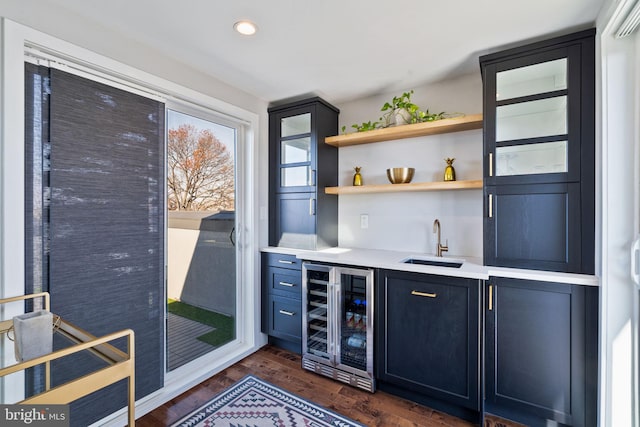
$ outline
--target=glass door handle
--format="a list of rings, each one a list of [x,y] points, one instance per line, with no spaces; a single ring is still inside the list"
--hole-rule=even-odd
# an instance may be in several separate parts
[[[640,287],[640,273],[638,270],[638,258],[640,254],[640,234],[634,241],[631,247],[631,263],[630,261],[631,269],[631,276],[633,280],[637,287]]]
[[[234,226],[231,231],[229,235],[229,239],[232,245],[235,247],[236,244],[235,239],[235,226]]]

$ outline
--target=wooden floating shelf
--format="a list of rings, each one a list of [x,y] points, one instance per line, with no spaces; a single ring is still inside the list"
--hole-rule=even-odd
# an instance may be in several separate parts
[[[483,125],[483,121],[482,114],[474,114],[457,118],[445,119],[435,121],[390,127],[363,132],[356,132],[347,134],[328,137],[325,138],[325,143],[337,147],[341,147],[414,137],[440,134],[456,132],[477,129],[481,129]]]
[[[356,194],[384,193],[399,192],[439,191],[457,190],[480,189],[483,187],[483,180],[468,180],[464,181],[449,181],[400,184],[388,184],[374,185],[352,186],[330,187],[325,187],[325,193],[333,195]]]

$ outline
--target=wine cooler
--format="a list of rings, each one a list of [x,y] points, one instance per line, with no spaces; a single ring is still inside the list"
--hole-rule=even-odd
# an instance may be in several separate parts
[[[303,265],[303,323],[302,362],[303,368],[371,392],[375,392],[375,383],[373,373],[373,270],[305,263]]]

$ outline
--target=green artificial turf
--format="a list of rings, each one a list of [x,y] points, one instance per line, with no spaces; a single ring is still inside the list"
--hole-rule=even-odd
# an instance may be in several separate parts
[[[215,328],[217,329],[197,337],[197,339],[216,347],[220,346],[234,339],[234,334],[235,330],[234,323],[234,318],[187,304],[174,300],[168,298],[168,312],[184,317]]]

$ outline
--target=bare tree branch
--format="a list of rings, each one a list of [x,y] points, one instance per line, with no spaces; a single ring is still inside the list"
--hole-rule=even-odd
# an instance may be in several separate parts
[[[170,129],[168,139],[168,210],[186,210],[191,211],[214,210],[233,210],[235,202],[235,191],[234,164],[231,155],[224,144],[218,140],[210,130],[198,130],[194,125],[180,125],[177,129]]]

